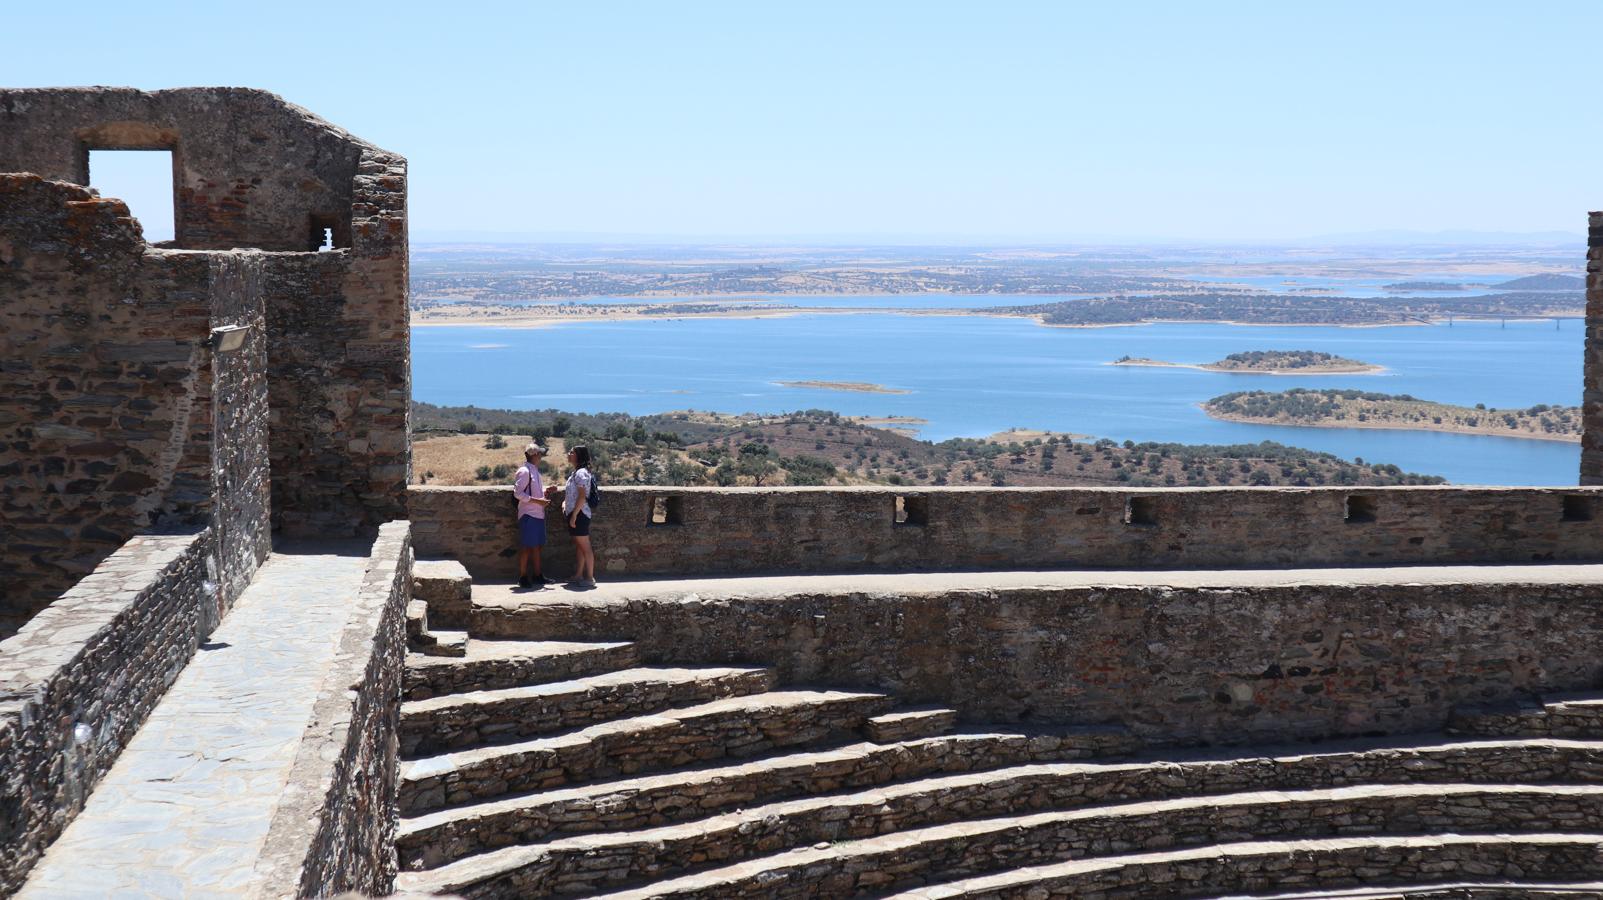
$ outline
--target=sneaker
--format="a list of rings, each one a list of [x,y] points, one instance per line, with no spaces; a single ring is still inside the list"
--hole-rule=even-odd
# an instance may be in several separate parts
[[[542,575],[540,576],[533,576],[530,580],[530,586],[536,588],[543,588],[550,582]]]
[[[532,580],[526,576],[520,576],[518,583],[520,588],[528,588],[532,586]]]

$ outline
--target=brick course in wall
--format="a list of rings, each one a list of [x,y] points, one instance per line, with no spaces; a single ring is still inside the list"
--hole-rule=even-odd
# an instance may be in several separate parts
[[[1160,489],[951,488],[914,490],[887,488],[668,488],[610,487],[592,528],[598,573],[606,577],[1053,568],[1225,568],[1603,560],[1603,491],[1584,489],[1430,487],[1355,489],[1218,488]],[[511,488],[412,486],[408,497],[419,556],[458,559],[480,581],[515,578],[516,529]],[[572,545],[560,524],[549,529],[545,558],[547,574],[561,577],[572,569]],[[677,522],[652,524],[653,501],[674,497]],[[897,498],[912,506],[917,523],[895,522]],[[1356,517],[1350,497],[1369,502]]]

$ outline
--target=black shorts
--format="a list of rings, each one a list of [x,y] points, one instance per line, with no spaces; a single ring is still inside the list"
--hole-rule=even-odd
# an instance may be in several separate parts
[[[569,524],[569,530],[571,535],[577,537],[582,536],[587,537],[590,533],[591,518],[582,512],[569,521],[577,524]]]

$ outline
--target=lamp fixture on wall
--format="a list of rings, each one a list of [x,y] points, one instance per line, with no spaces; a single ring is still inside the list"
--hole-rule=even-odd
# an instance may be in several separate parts
[[[231,325],[212,329],[207,343],[215,352],[231,352],[239,349],[242,345],[250,325]]]

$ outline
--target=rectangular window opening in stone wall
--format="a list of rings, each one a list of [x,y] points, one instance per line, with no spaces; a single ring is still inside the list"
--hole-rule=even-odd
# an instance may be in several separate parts
[[[654,526],[679,525],[683,523],[683,497],[675,495],[657,495],[652,498],[651,512],[648,524]]]
[[[1577,522],[1590,521],[1593,517],[1593,499],[1587,496],[1575,495],[1567,495],[1562,497],[1562,521]]]
[[[102,149],[90,147],[88,151],[89,185],[99,191],[101,197],[123,201],[140,224],[146,243],[175,241],[175,203],[173,161],[173,151],[164,149]]]
[[[1372,523],[1376,521],[1376,500],[1373,496],[1350,495],[1345,498],[1344,505],[1344,521],[1350,524]]]
[[[1157,497],[1130,497],[1126,504],[1124,520],[1126,524],[1136,526],[1157,526]]]
[[[350,247],[349,229],[344,226],[340,217],[333,215],[312,214],[309,218],[307,248],[308,252],[326,252]]]
[[[928,497],[912,495],[895,497],[893,509],[893,524],[904,526],[922,527],[927,525],[929,520]]]

